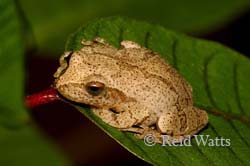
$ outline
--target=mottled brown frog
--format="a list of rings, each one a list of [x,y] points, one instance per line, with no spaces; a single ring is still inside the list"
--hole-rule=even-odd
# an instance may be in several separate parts
[[[82,43],[84,47],[78,51],[72,52],[66,52],[60,59],[61,66],[54,75],[56,79],[54,85],[61,95],[72,101],[86,104],[91,106],[93,112],[105,122],[110,125],[121,130],[135,132],[138,139],[142,138],[147,134],[153,134],[156,138],[155,142],[161,142],[161,134],[167,134],[172,141],[173,138],[176,142],[180,142],[185,138],[194,135],[208,123],[208,117],[206,112],[193,106],[192,93],[192,89],[188,82],[169,64],[162,59],[158,54],[131,41],[122,41],[119,49],[109,45],[104,39],[96,38],[92,41],[83,40]]]

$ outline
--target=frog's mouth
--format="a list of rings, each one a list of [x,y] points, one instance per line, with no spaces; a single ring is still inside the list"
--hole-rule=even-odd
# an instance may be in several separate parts
[[[109,112],[110,111],[115,114],[118,114],[119,112],[117,109],[113,108],[109,108]]]
[[[88,106],[89,108],[100,109],[106,109],[115,114],[118,114],[122,112],[122,111],[114,107],[110,107],[106,105],[100,105],[94,104],[96,105],[88,104],[83,104],[84,106]],[[81,102],[80,104],[82,104]]]

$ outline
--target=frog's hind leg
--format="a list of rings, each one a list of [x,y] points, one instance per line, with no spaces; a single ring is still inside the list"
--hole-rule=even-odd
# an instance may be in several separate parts
[[[176,110],[178,109],[174,109],[165,113],[159,117],[157,124],[157,128],[160,132],[168,135],[177,136],[191,136],[195,134],[205,126],[207,125],[208,119],[207,113],[203,110],[198,109],[194,107],[188,107],[181,111]]]
[[[162,144],[162,143],[169,144],[176,143],[180,143],[186,139],[190,139],[191,136],[195,134],[200,130],[207,124],[208,120],[207,114],[205,111],[192,107],[188,107],[183,110],[184,111],[179,111],[174,107],[170,110],[169,110],[161,115],[158,120],[156,124],[156,128],[149,128],[145,129],[143,133],[135,134],[135,136],[139,139],[147,139],[149,136],[154,139],[154,142]]]

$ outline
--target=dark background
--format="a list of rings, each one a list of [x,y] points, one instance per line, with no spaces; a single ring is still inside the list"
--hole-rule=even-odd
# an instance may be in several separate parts
[[[58,144],[61,149],[74,161],[75,165],[127,165],[131,164],[140,165],[147,165],[147,164],[130,153],[108,136],[79,112],[65,103],[59,102],[55,102],[41,106],[40,106],[31,110],[31,113],[39,127],[43,130],[45,135],[52,138],[53,141]],[[27,73],[26,86],[26,94],[31,94],[47,88],[53,83],[53,74],[56,70],[58,66],[58,57],[63,52],[43,51],[29,43],[27,47],[26,60],[26,69]],[[242,53],[246,56],[250,56],[249,40],[250,34],[249,32],[250,28],[250,11],[247,10],[234,17],[226,24],[203,33],[185,32],[196,37],[217,41],[226,45]],[[30,41],[36,41],[35,37],[31,35]],[[29,16],[26,21],[29,23]]]

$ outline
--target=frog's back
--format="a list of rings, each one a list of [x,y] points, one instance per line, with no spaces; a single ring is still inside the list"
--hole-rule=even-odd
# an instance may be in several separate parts
[[[130,93],[130,95],[137,96],[142,93],[144,99],[147,96],[148,100],[152,100],[150,96],[151,96],[153,91],[157,93],[153,95],[154,99],[158,96],[162,96],[159,100],[163,100],[162,103],[167,102],[167,97],[163,97],[173,95],[181,101],[175,101],[182,105],[192,104],[192,91],[191,87],[174,68],[163,59],[156,53],[146,48],[142,47],[135,43],[130,41],[124,41],[120,44],[122,45],[120,49],[114,47],[109,45],[95,44],[89,47],[83,49],[79,52],[84,52],[84,54],[88,60],[97,57],[90,54],[98,54],[99,58],[94,60],[90,63],[104,63],[100,69],[103,74],[107,72],[107,77],[109,77],[110,82],[118,88]],[[150,88],[152,91],[146,91]],[[141,89],[135,89],[139,87]]]
[[[166,88],[165,90],[170,88],[178,96],[180,101],[178,101],[180,105],[191,105],[192,103],[192,89],[188,82],[179,74],[175,68],[174,68],[156,53],[146,48],[145,48],[138,45],[136,47],[124,49],[120,49],[117,54],[114,54],[114,56],[119,57],[120,60],[139,69],[147,78],[151,78],[153,80],[159,80],[155,82],[160,82],[164,84]]]

